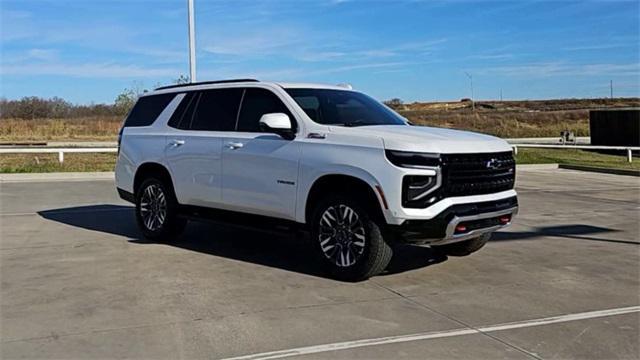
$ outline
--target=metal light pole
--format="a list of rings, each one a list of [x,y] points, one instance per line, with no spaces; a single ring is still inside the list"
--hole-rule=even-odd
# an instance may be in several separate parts
[[[613,83],[611,79],[610,82],[610,98],[613,99]]]
[[[194,0],[187,0],[188,6],[188,24],[189,46],[189,70],[190,74],[189,81],[192,82],[196,82],[196,68],[195,45],[194,17]]]
[[[473,80],[472,75],[467,72],[465,72],[466,76],[470,79],[471,97],[472,107],[472,111],[475,111],[474,91],[473,90]]]

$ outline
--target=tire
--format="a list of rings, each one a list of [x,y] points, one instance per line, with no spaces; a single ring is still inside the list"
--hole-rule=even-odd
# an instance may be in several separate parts
[[[491,233],[487,233],[475,238],[457,243],[450,244],[437,246],[434,246],[434,248],[449,256],[456,256],[458,257],[467,256],[481,249],[489,240],[491,236]]]
[[[135,192],[136,198],[136,217],[137,223],[144,237],[150,240],[160,242],[171,242],[176,240],[176,239],[184,229],[187,223],[186,219],[178,217],[178,204],[172,186],[167,184],[163,180],[153,177],[149,177],[143,181]]]
[[[384,222],[375,218],[358,200],[346,195],[332,195],[324,198],[316,204],[312,213],[310,231],[310,238],[323,266],[331,276],[337,279],[347,281],[361,281],[384,271],[392,258],[392,249],[384,239]]]

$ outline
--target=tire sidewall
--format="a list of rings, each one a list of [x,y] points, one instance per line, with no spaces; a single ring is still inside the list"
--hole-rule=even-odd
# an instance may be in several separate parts
[[[315,206],[310,225],[310,237],[317,256],[325,269],[336,279],[348,281],[356,281],[363,280],[374,274],[371,274],[371,269],[376,259],[372,257],[372,253],[379,251],[376,247],[380,246],[379,242],[382,237],[381,227],[356,200],[346,195],[331,195],[323,199]],[[325,210],[331,206],[346,205],[355,211],[364,227],[365,233],[365,247],[363,253],[358,259],[354,265],[347,267],[340,267],[327,258],[322,250],[318,237],[320,220]]]
[[[171,188],[166,185],[162,180],[154,177],[151,177],[146,179],[141,183],[136,192],[136,220],[141,231],[146,238],[158,241],[167,241],[176,235],[176,228],[178,224],[177,213],[177,202]],[[157,229],[152,231],[152,230],[147,229],[142,218],[141,207],[141,201],[144,190],[151,185],[155,185],[159,186],[165,196],[167,212],[164,223]]]

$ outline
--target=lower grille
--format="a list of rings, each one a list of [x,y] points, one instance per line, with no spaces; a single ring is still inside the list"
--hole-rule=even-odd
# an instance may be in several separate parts
[[[460,154],[441,154],[443,183],[442,193],[443,197],[475,195],[494,193],[511,189],[514,187],[515,179],[515,161],[511,152],[502,152],[498,153]]]

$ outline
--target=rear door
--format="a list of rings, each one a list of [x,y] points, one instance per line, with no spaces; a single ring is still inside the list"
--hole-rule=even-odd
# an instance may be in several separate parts
[[[223,167],[222,199],[226,207],[232,210],[282,218],[295,219],[295,207],[300,151],[300,143],[294,140],[286,140],[278,135],[260,132],[259,120],[264,113],[284,113],[288,115],[295,127],[296,122],[288,108],[277,95],[267,89],[257,88],[247,88],[243,96],[235,133],[228,133],[223,141],[222,157]]]
[[[186,95],[190,98],[190,103],[185,105],[182,114],[176,111],[177,118],[172,120],[169,125],[174,127],[167,138],[166,157],[173,174],[179,203],[185,204],[212,207],[219,207],[221,199],[222,169],[221,156],[223,133],[234,129],[240,101],[242,94],[242,89],[231,89],[207,90]]]

